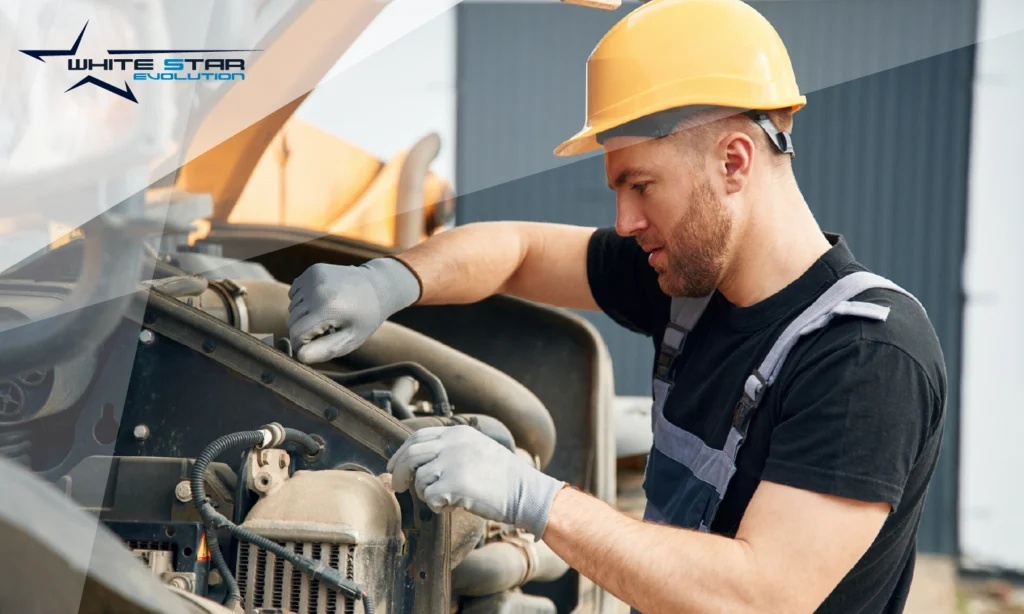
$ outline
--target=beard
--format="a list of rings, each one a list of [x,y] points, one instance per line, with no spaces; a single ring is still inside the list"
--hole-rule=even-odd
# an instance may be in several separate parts
[[[732,227],[732,221],[724,205],[715,195],[708,180],[704,180],[694,188],[689,197],[690,206],[685,216],[674,225],[665,241],[660,241],[668,263],[655,267],[661,289],[666,295],[674,297],[701,297],[712,293],[720,283],[724,269]],[[655,242],[645,237],[639,237],[641,244]]]

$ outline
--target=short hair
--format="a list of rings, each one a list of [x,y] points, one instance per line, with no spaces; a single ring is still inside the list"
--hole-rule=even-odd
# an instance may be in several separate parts
[[[772,155],[772,161],[776,163],[789,163],[791,156],[781,151],[766,131],[742,110],[718,108],[696,113],[683,118],[673,128],[672,133],[678,136],[678,142],[693,153],[703,153],[713,140],[726,131],[740,131],[748,135],[759,149]],[[791,133],[793,126],[793,112],[791,108],[764,110],[763,112],[778,132]]]

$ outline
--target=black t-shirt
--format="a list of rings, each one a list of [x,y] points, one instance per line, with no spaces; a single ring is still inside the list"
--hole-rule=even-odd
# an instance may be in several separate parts
[[[855,500],[889,503],[893,509],[873,545],[821,606],[817,612],[901,612],[909,590],[915,562],[916,538],[928,484],[935,468],[943,430],[947,389],[943,355],[928,316],[910,297],[889,290],[873,289],[860,294],[856,299],[891,307],[887,322],[837,317],[826,327],[800,339],[755,414],[737,460],[737,468],[710,531],[733,537],[760,479]],[[840,277],[863,269],[840,236],[827,235],[833,246],[798,279],[768,299],[745,308],[732,305],[717,291],[686,342],[674,368],[675,386],[665,405],[665,417],[672,423],[701,437],[707,445],[722,449],[744,381],[761,362],[786,325]],[[612,229],[600,229],[591,238],[588,255],[588,277],[593,296],[603,311],[624,327],[651,337],[656,351],[669,318],[670,298],[661,292],[655,272],[634,239],[618,237]]]

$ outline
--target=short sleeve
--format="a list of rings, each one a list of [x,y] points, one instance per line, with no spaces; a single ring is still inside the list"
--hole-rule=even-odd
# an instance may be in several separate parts
[[[769,453],[762,479],[816,492],[870,502],[888,502],[896,511],[913,467],[935,434],[936,413],[942,410],[924,369],[908,354],[892,344],[873,340],[857,339],[807,361],[808,366],[800,369],[786,389],[781,401],[779,420],[772,434]]]
[[[662,325],[667,317],[671,299],[661,291],[655,270],[647,263],[647,255],[634,239],[619,236],[611,227],[596,230],[589,242],[587,260],[588,280],[592,294],[599,307],[617,323],[633,331],[652,336],[659,332],[659,321]]]

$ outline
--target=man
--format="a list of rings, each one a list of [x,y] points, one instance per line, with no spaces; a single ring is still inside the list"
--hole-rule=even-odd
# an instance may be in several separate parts
[[[423,429],[412,436],[388,463],[396,490],[411,488],[436,511],[458,506],[495,520],[512,523],[542,539],[571,566],[642,612],[902,612],[913,573],[917,527],[942,438],[946,385],[942,354],[926,313],[912,296],[860,266],[841,237],[821,232],[797,186],[791,166],[793,113],[803,106],[783,43],[763,17],[738,0],[655,0],[635,10],[606,35],[588,60],[588,120],[585,128],[555,152],[578,153],[604,146],[608,183],[618,199],[615,230],[532,223],[480,223],[447,231],[400,255],[353,267],[315,265],[294,282],[290,324],[299,359],[312,364],[345,354],[361,344],[387,317],[412,304],[471,303],[501,292],[568,308],[603,310],[622,325],[651,337],[658,352],[653,371],[655,440],[644,480],[648,506],[643,523],[528,466],[497,444],[469,427]]]

